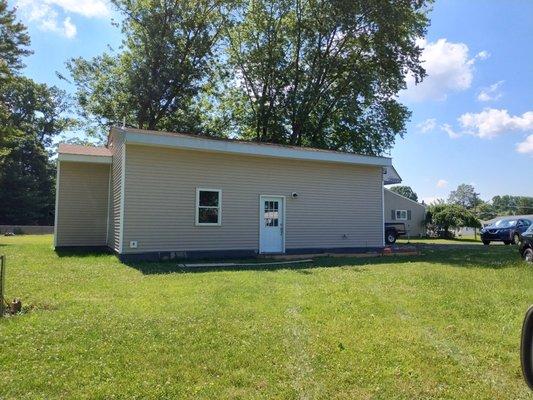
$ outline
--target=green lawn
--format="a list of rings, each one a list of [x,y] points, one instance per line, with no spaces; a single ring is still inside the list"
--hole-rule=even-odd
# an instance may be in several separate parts
[[[482,245],[479,235],[475,239],[474,236],[470,236],[460,237],[452,239],[428,238],[418,238],[416,237],[408,239],[404,237],[398,239],[397,243],[402,244],[410,243],[413,244],[444,244],[451,245],[449,244],[470,245]],[[493,243],[494,246],[497,243]]]
[[[8,255],[7,295],[21,297],[24,304],[32,306],[25,314],[0,320],[0,399],[109,399],[113,398],[194,399],[228,398],[349,399],[516,399],[533,398],[522,381],[518,354],[521,323],[526,307],[533,302],[533,268],[520,261],[515,247],[503,246],[439,250],[424,249],[422,257],[401,256],[366,259],[320,259],[313,265],[291,269],[237,270],[164,273],[174,270],[174,263],[122,265],[111,255],[56,254],[51,247],[51,236],[0,237],[0,252]]]

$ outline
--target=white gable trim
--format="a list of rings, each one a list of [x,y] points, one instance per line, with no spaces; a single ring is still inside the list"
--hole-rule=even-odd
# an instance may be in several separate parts
[[[392,166],[391,158],[360,155],[330,151],[313,150],[302,148],[294,148],[279,146],[271,146],[263,144],[247,143],[242,142],[211,139],[181,135],[166,135],[154,133],[139,133],[134,131],[130,131],[126,128],[112,128],[125,133],[125,143],[151,146],[177,148],[182,149],[254,156],[303,160],[349,164],[379,166]]]
[[[112,156],[106,156],[86,155],[59,153],[58,158],[59,161],[82,162],[88,163],[107,164],[112,164]]]

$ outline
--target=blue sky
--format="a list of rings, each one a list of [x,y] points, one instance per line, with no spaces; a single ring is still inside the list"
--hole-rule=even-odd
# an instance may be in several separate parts
[[[472,183],[486,200],[497,194],[533,195],[533,44],[533,2],[528,0],[501,1],[491,0],[436,0],[430,15],[432,20],[427,37],[420,41],[424,48],[423,60],[429,76],[419,87],[412,84],[399,97],[413,112],[405,139],[399,139],[391,153],[396,168],[404,180],[404,184],[410,185],[427,203],[437,198],[446,198],[451,190],[461,183]],[[34,54],[27,59],[26,75],[38,81],[57,85],[71,92],[73,87],[57,78],[56,71],[65,73],[64,61],[73,57],[90,57],[100,54],[110,45],[115,48],[120,44],[120,31],[111,25],[114,12],[106,0],[10,0],[10,5],[19,7],[18,16],[29,28]]]

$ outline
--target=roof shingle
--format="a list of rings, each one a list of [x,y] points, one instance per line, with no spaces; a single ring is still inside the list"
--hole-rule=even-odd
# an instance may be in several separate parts
[[[58,153],[61,154],[86,155],[91,156],[112,156],[111,151],[107,147],[101,146],[92,146],[78,145],[61,143],[59,144]]]

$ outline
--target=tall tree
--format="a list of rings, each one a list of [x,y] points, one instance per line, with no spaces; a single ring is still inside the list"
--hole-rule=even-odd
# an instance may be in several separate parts
[[[16,20],[15,10],[8,8],[7,0],[0,0],[0,84],[10,76],[22,69],[24,65],[22,61],[23,57],[31,54],[31,50],[27,48],[31,42],[25,26]]]
[[[413,190],[410,186],[394,186],[389,189],[394,192],[412,200],[416,202],[418,201],[418,196]]]
[[[475,188],[471,185],[467,184],[460,184],[457,189],[452,191],[449,196],[448,201],[450,203],[459,205],[468,209],[473,208],[480,203],[479,194],[475,192]]]
[[[244,3],[233,16],[232,23],[227,32],[229,61],[235,77],[233,89],[227,92],[225,104],[231,111],[241,136],[255,140],[360,152],[379,155],[392,146],[396,135],[403,135],[410,112],[397,99],[398,92],[405,87],[406,74],[412,74],[417,82],[425,75],[419,59],[421,50],[415,40],[424,35],[428,22],[426,13],[428,0],[342,0],[326,1],[304,0],[251,0]]]
[[[517,214],[520,215],[524,215],[533,214],[533,197],[520,197],[517,202]]]
[[[104,54],[89,60],[81,58],[70,60],[67,65],[76,86],[76,97],[82,116],[95,123],[100,128],[122,123],[124,118],[128,125],[147,129],[186,130],[195,131],[199,129],[199,111],[196,103],[199,90],[207,86],[214,64],[214,48],[217,42],[222,24],[222,11],[225,3],[221,0],[111,0],[123,16],[122,24],[123,42],[118,54]]]
[[[502,196],[498,195],[492,198],[492,204],[496,211],[500,215],[511,215],[515,214],[517,205],[516,204],[517,199],[513,196],[505,195]]]
[[[71,120],[62,116],[67,107],[65,100],[65,93],[54,87],[38,84],[27,78],[16,77],[0,87],[0,100],[6,108],[6,113],[0,116],[0,124],[5,135],[0,138],[0,206],[0,224],[52,224],[54,208],[54,176],[55,166],[49,159],[47,148],[51,146],[53,137],[70,126]]]
[[[486,221],[495,218],[497,215],[496,211],[492,205],[493,204],[491,204],[487,202],[481,201],[479,205],[476,206],[476,213],[479,219],[483,221]]]
[[[30,40],[25,27],[17,21],[14,11],[7,9],[6,1],[0,0],[0,85],[0,224],[49,224],[53,222],[54,188],[54,164],[50,162],[47,149],[51,146],[53,137],[70,125],[70,120],[61,115],[66,109],[65,93],[54,87],[36,83],[29,79],[19,76],[19,71],[23,66],[22,57],[31,53],[28,48]]]

